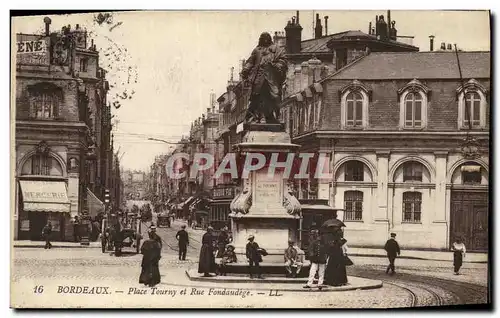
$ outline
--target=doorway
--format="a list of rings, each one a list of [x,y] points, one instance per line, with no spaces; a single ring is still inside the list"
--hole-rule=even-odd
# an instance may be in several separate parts
[[[44,227],[47,223],[48,218],[48,214],[44,212],[29,212],[30,235],[30,240],[37,241],[41,241],[43,240],[42,231]]]
[[[463,190],[464,191],[453,190],[451,193],[451,207],[450,230],[450,246],[457,236],[461,236],[467,249],[474,251],[488,251],[488,192],[483,191],[479,192]]]

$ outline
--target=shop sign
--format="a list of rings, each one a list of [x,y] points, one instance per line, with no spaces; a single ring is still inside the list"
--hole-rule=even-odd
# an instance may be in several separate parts
[[[232,198],[234,197],[234,188],[232,187],[222,187],[220,188],[216,188],[212,190],[212,197],[213,199]]]
[[[21,40],[16,42],[16,48],[17,64],[30,65],[49,65],[48,43],[46,39],[29,39],[27,40]]]

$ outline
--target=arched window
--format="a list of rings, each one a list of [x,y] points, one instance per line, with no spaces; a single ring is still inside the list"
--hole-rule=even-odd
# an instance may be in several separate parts
[[[27,159],[23,166],[21,170],[21,175],[32,175],[63,176],[63,171],[61,166],[59,162],[53,157],[48,154],[44,153],[36,153],[28,159]]]
[[[423,168],[425,167],[420,163],[415,161],[411,161],[409,162],[405,162],[403,165],[403,182],[422,182]]]
[[[481,170],[482,167],[478,164],[473,163],[469,163],[461,166],[462,182],[462,184],[467,185],[480,185],[482,177]]]
[[[363,128],[368,126],[368,109],[371,90],[364,84],[356,80],[355,80],[350,83],[341,89],[339,93],[341,105],[341,124],[342,128]]]
[[[403,223],[420,223],[421,221],[422,194],[419,192],[403,192],[403,204],[402,208],[403,214]]]
[[[480,118],[480,110],[481,100],[480,95],[476,92],[470,92],[465,95],[465,104],[463,117],[464,119],[463,124],[464,128],[469,126],[469,117],[470,119],[470,123],[471,127],[480,127],[481,123]]]
[[[361,126],[363,125],[363,97],[361,93],[355,92],[350,92],[346,97],[346,118],[345,122],[346,126],[352,127]]]
[[[458,114],[458,126],[462,129],[470,129],[468,128],[477,129],[486,128],[486,110],[487,112],[486,89],[478,81],[471,79],[462,87],[457,88],[459,113]],[[470,126],[469,123],[469,117],[470,119]]]
[[[361,162],[356,160],[352,160],[345,163],[344,181],[364,181],[364,164]]]
[[[363,192],[359,191],[344,191],[344,202],[345,216],[345,220],[349,220],[353,221],[362,220],[363,202]]]
[[[425,128],[427,121],[427,111],[428,95],[431,90],[417,79],[414,79],[398,90],[400,106],[400,128],[417,129]]]
[[[422,96],[418,93],[408,93],[405,97],[405,127],[411,127],[418,128],[422,126]]]

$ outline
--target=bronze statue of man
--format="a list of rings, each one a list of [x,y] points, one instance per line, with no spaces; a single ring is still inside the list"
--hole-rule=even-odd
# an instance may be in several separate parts
[[[270,33],[265,32],[260,35],[258,45],[252,52],[250,57],[246,62],[242,71],[242,78],[251,85],[251,94],[248,109],[245,118],[246,123],[257,122],[262,122],[263,116],[266,123],[279,123],[277,117],[279,104],[281,100],[282,87],[286,78],[287,66],[284,49],[279,47],[273,43]]]

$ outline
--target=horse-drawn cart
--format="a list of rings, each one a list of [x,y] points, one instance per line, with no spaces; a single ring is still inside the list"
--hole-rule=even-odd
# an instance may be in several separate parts
[[[125,218],[111,213],[107,218],[103,218],[102,225],[101,247],[103,254],[107,251],[114,250],[116,256],[121,256],[123,248],[132,248],[135,253],[140,253],[140,245],[142,237],[141,232],[141,221],[140,216],[134,213],[129,213]]]

